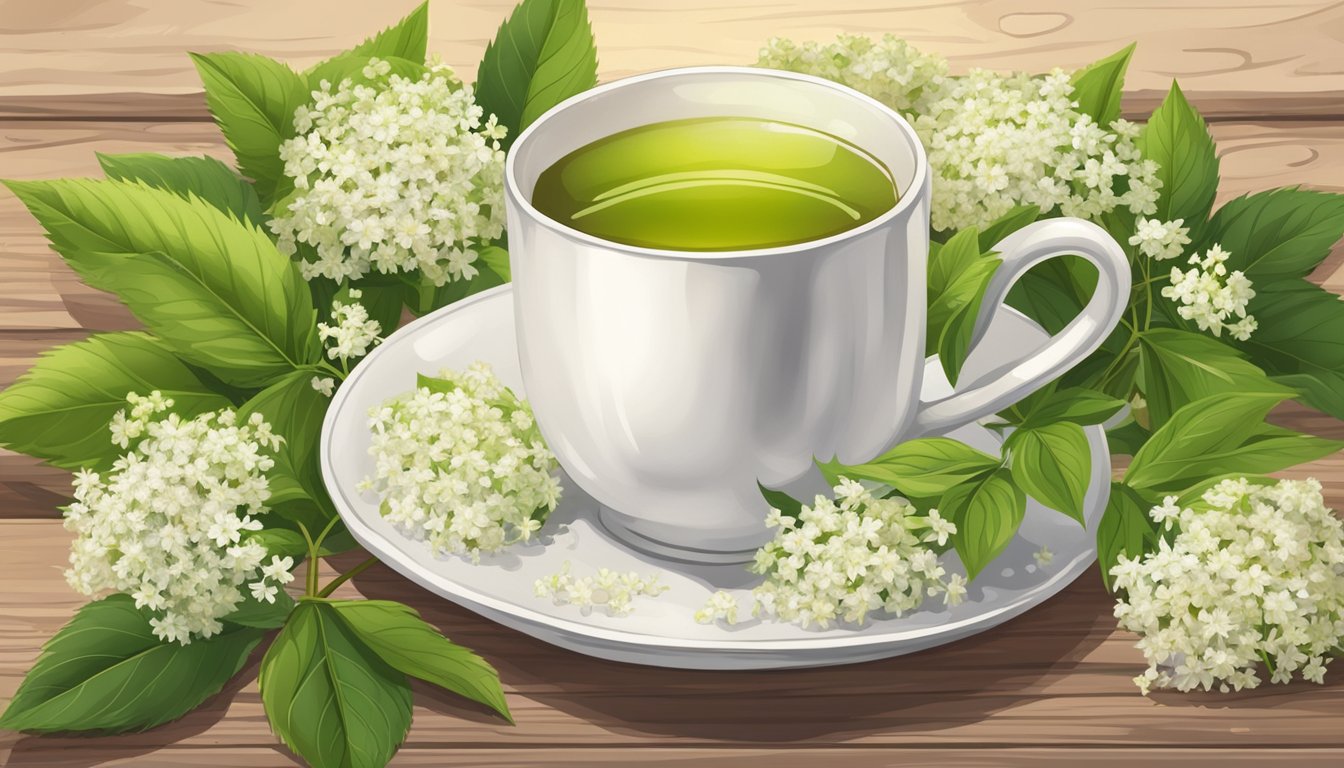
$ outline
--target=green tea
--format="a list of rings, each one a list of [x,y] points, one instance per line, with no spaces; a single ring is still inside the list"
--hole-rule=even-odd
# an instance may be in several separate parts
[[[663,122],[627,130],[593,142],[563,157],[539,176],[531,201],[540,212],[570,227],[608,241],[650,248],[691,251],[725,251],[776,247],[825,238],[865,224],[894,207],[898,194],[892,175],[878,159],[838,137],[801,126],[752,118],[714,117]]]

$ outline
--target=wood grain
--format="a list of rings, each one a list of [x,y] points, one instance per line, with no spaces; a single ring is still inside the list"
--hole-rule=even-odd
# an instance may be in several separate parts
[[[1043,750],[1061,746],[1188,750],[1195,747],[1254,749],[1276,747],[1338,750],[1343,746],[1344,682],[1267,687],[1231,698],[1208,695],[1161,694],[1150,700],[1137,695],[1130,679],[1143,665],[1129,635],[1117,631],[1096,573],[1087,573],[1057,598],[988,634],[908,657],[827,669],[781,672],[703,672],[668,670],[600,661],[561,650],[503,628],[417,588],[380,565],[354,580],[340,595],[404,600],[456,641],[474,648],[499,670],[518,725],[510,727],[478,707],[418,685],[412,740],[415,749],[512,750],[591,750],[611,755],[617,746],[678,750],[716,748],[720,756],[755,747],[840,747],[845,755],[888,746],[926,750],[1014,747]],[[84,600],[66,587],[58,567],[70,537],[56,521],[0,521],[0,552],[10,592],[0,626],[0,697],[10,696],[42,640],[51,635]],[[255,660],[237,684],[180,721],[149,732],[96,739],[48,737],[13,741],[12,765],[38,765],[40,756],[64,755],[71,749],[110,755],[135,754],[168,743],[178,749],[251,747],[274,755],[255,687]],[[346,568],[361,557],[352,554],[338,560]]]
[[[1179,4],[1137,0],[1034,0],[1030,4],[1008,0],[747,0],[680,2],[661,0],[596,0],[589,2],[603,80],[675,65],[751,63],[769,35],[829,41],[838,33],[897,34],[924,49],[948,55],[957,71],[972,67],[1016,68],[1032,71],[1081,66],[1138,40],[1128,85],[1130,110],[1148,111],[1176,76],[1199,107],[1217,118],[1269,114],[1338,117],[1344,108],[1344,5],[1330,0],[1185,0]],[[0,18],[0,116],[115,115],[135,119],[204,116],[199,83],[185,51],[246,50],[278,57],[300,68],[352,45],[416,5],[418,0],[343,4],[335,14],[326,0],[251,3],[204,0],[8,0]],[[431,11],[431,49],[472,80],[481,54],[515,0],[437,1]]]

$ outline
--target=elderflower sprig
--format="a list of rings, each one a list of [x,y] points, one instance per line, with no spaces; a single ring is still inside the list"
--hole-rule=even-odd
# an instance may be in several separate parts
[[[383,516],[415,538],[426,541],[435,553],[466,554],[477,560],[481,552],[495,552],[510,544],[530,539],[557,505],[562,488],[553,473],[559,466],[535,425],[529,405],[504,386],[485,363],[478,362],[461,372],[443,370],[439,379],[423,378],[416,390],[391,399],[369,411],[375,472],[360,485],[381,495]]]
[[[643,576],[633,571],[621,573],[601,567],[596,574],[577,578],[572,575],[570,561],[564,561],[560,571],[535,581],[534,590],[538,597],[549,597],[558,605],[575,605],[585,612],[598,608],[613,616],[626,616],[634,610],[634,598],[640,596],[657,597],[669,588],[660,583],[657,574]]]
[[[1239,690],[1259,686],[1262,663],[1275,683],[1288,683],[1295,675],[1321,684],[1331,654],[1339,652],[1344,631],[1344,525],[1324,504],[1320,484],[1313,479],[1260,486],[1241,478],[1219,482],[1188,507],[1178,506],[1176,497],[1168,497],[1149,514],[1169,535],[1154,552],[1132,559],[1122,555],[1111,571],[1119,595],[1114,612],[1121,627],[1140,634],[1139,646],[1150,666],[1134,681],[1146,696],[1150,688]]]
[[[345,301],[337,299],[332,302],[331,316],[334,324],[317,323],[318,335],[324,343],[330,342],[327,352],[329,359],[339,359],[343,362],[366,355],[370,347],[377,343],[382,332],[381,323],[370,318],[367,308],[357,300],[363,297],[360,289],[350,289],[347,294],[350,300]],[[313,385],[317,390],[330,395],[325,383],[316,380]]]
[[[889,34],[878,42],[862,36],[842,35],[832,44],[798,43],[774,39],[762,50],[758,64],[825,77],[867,93],[907,116],[923,142],[934,174],[932,224],[936,230],[949,230],[989,224],[1017,205],[1033,205],[1046,212],[1057,208],[1062,214],[1099,220],[1104,214],[1121,207],[1137,215],[1155,213],[1160,184],[1156,163],[1143,159],[1136,143],[1139,127],[1122,119],[1103,126],[1078,111],[1068,73],[1058,69],[1042,76],[974,70],[963,76],[947,77],[947,61],[933,54],[925,54]]]
[[[933,510],[922,516],[904,498],[877,499],[860,484],[841,477],[833,499],[818,495],[811,506],[803,506],[796,518],[772,508],[766,525],[778,529],[774,539],[758,550],[750,569],[766,578],[752,590],[753,615],[824,628],[837,621],[862,625],[870,612],[881,611],[897,616],[917,609],[927,596],[942,594],[946,605],[959,605],[966,593],[966,580],[959,573],[948,577],[931,545],[944,545],[957,527]],[[697,622],[736,621],[737,603],[730,593],[718,592],[696,615]]]
[[[74,477],[74,502],[65,509],[65,527],[75,534],[66,577],[72,588],[86,595],[115,591],[131,594],[137,607],[150,610],[153,633],[162,640],[184,644],[221,632],[221,619],[239,607],[245,585],[257,601],[273,602],[280,586],[292,580],[293,559],[272,557],[267,564],[265,547],[243,535],[259,529],[270,493],[266,473],[274,465],[272,454],[283,441],[257,413],[240,425],[233,410],[210,412],[188,420],[167,412],[174,402],[156,391],[147,396],[127,395],[129,410],[120,411],[112,421],[113,442],[131,449],[104,474],[83,470]]]
[[[1169,260],[1180,256],[1184,251],[1184,247],[1190,244],[1189,229],[1184,226],[1184,220],[1165,221],[1149,218],[1142,218],[1136,221],[1136,233],[1127,240],[1129,244],[1136,247],[1141,254],[1157,261]]]
[[[1235,340],[1247,341],[1258,326],[1255,316],[1246,313],[1247,304],[1256,294],[1252,287],[1252,281],[1238,269],[1229,273],[1225,263],[1230,254],[1214,243],[1202,257],[1197,252],[1187,260],[1192,268],[1184,271],[1176,267],[1171,268],[1170,285],[1162,288],[1161,295],[1178,304],[1177,312],[1182,318],[1196,322],[1200,330],[1211,331],[1216,338],[1226,329]],[[1234,316],[1240,319],[1229,322]]]
[[[475,104],[472,87],[459,82],[449,67],[433,64],[417,80],[391,73],[389,62],[373,59],[363,73],[367,83],[348,78],[334,85],[325,81],[313,92],[314,104],[299,109],[293,119],[297,135],[280,145],[280,157],[296,191],[280,203],[270,226],[283,253],[303,255],[301,266],[305,278],[358,279],[375,270],[382,273],[419,271],[436,285],[474,277],[477,253],[472,244],[499,239],[505,226],[502,196],[504,154],[498,144],[505,130]]]

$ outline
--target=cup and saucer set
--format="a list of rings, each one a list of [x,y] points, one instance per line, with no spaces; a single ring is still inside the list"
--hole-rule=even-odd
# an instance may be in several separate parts
[[[693,616],[713,593],[726,589],[747,607],[756,577],[743,566],[771,535],[758,482],[805,500],[827,491],[813,457],[860,464],[903,440],[943,434],[995,455],[1003,437],[979,423],[1062,374],[1097,348],[1119,320],[1131,280],[1121,248],[1097,226],[1069,217],[1044,220],[1014,233],[993,248],[1003,262],[988,287],[955,392],[925,347],[931,175],[924,149],[907,121],[873,99],[823,79],[757,68],[699,67],[649,73],[599,86],[556,106],[522,132],[508,153],[505,183],[512,282],[453,304],[399,329],[364,359],[334,396],[322,428],[321,463],[324,480],[350,532],[368,551],[413,582],[488,618],[563,648],[606,659],[675,668],[746,669],[810,667],[865,661],[918,651],[976,634],[1028,611],[1067,586],[1093,563],[1095,534],[1109,491],[1110,459],[1102,427],[1086,427],[1093,473],[1085,502],[1086,527],[1029,499],[1024,522],[1010,546],[970,584],[964,602],[949,608],[936,599],[901,617],[873,613],[862,626],[843,624],[820,629],[746,616],[739,623],[698,623]],[[540,174],[570,152],[620,131],[665,121],[744,116],[805,126],[863,147],[890,170],[901,194],[893,209],[858,227],[821,239],[787,246],[735,251],[675,251],[625,245],[586,234],[543,215],[530,202]],[[380,517],[377,493],[357,489],[373,471],[369,409],[415,386],[416,374],[463,368],[486,361],[505,384],[530,401],[540,428],[562,469],[563,499],[534,539],[479,558],[436,554]],[[1012,282],[1043,260],[1079,254],[1098,268],[1097,290],[1082,312],[1054,337],[1003,303]],[[568,564],[578,575],[602,568],[658,575],[664,594],[637,599],[629,615],[615,616],[538,597],[533,585]],[[1038,566],[1031,555],[1045,546],[1055,555],[1048,566]],[[948,572],[963,572],[954,552],[942,556]]]

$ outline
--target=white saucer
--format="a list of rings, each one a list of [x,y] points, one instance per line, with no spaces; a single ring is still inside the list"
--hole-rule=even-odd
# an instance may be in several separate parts
[[[490,363],[500,379],[524,397],[516,352],[512,288],[506,285],[458,302],[400,329],[363,361],[336,394],[326,416],[321,438],[321,462],[325,482],[352,535],[369,551],[413,582],[495,621],[561,647],[601,658],[675,668],[738,669],[811,667],[863,661],[914,652],[976,634],[1023,613],[1065,588],[1094,561],[1094,530],[1105,506],[1111,466],[1103,429],[1087,428],[1094,476],[1086,496],[1086,532],[1077,522],[1030,501],[1019,535],[971,586],[965,603],[949,610],[932,598],[924,609],[901,618],[877,618],[863,627],[806,630],[789,623],[750,619],[748,590],[757,578],[738,565],[695,566],[665,560],[624,547],[596,522],[597,504],[565,478],[563,501],[543,529],[540,540],[483,558],[478,565],[460,557],[438,557],[382,519],[375,494],[356,491],[356,484],[372,471],[366,415],[370,407],[414,386],[416,372],[435,374],[443,367],[460,368],[480,359]],[[615,618],[598,609],[584,615],[578,608],[534,596],[534,581],[559,571],[568,560],[576,577],[593,573],[600,567],[657,574],[670,589],[657,598],[638,597],[632,614]],[[1001,310],[964,371],[963,381],[971,383],[1045,342],[1046,334],[1034,323],[1012,310]],[[747,620],[732,627],[696,624],[692,616],[714,590],[737,589]],[[999,437],[974,424],[949,435],[996,454]],[[925,377],[925,399],[943,397],[951,391],[936,360],[929,361]],[[1055,554],[1051,565],[1038,568],[1032,555],[1044,544]],[[961,570],[954,555],[948,554],[949,570]]]

